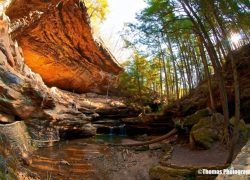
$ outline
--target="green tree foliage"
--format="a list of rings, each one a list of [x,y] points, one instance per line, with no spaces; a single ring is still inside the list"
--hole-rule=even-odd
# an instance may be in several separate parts
[[[146,55],[149,62],[156,57],[161,61],[162,66],[160,69],[161,80],[163,85],[163,93],[169,98],[173,97],[177,98],[188,93],[202,81],[205,77],[209,77],[214,73],[220,76],[222,63],[225,61],[225,56],[229,53],[227,46],[228,44],[233,45],[230,39],[231,33],[240,33],[242,38],[238,45],[242,45],[249,42],[249,11],[249,3],[243,0],[239,1],[235,0],[225,1],[227,0],[217,1],[213,1],[193,0],[189,1],[183,0],[146,0],[148,6],[137,15],[137,23],[129,24],[126,29],[124,37],[131,47]],[[223,34],[223,28],[227,33]],[[223,92],[223,81],[221,87]]]
[[[137,54],[139,53],[135,51],[132,60],[130,61],[125,62],[123,65],[126,70],[121,74],[120,75],[120,88],[123,94],[130,98],[131,101],[135,101],[143,103],[148,103],[158,98],[156,91],[160,88],[159,72],[158,70],[161,66],[158,59],[154,59],[153,61],[148,61],[145,56]]]
[[[87,12],[90,18],[92,27],[94,28],[94,31],[98,30],[100,22],[101,23],[104,19],[105,21],[106,16],[108,12],[108,1],[106,0],[79,0],[84,2],[87,9]]]

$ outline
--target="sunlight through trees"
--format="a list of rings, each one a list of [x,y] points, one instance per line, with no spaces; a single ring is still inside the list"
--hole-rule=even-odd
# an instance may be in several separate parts
[[[229,122],[228,100],[224,76],[222,66],[226,61],[230,61],[232,65],[234,81],[235,103],[235,110],[236,122],[238,122],[240,117],[240,101],[238,76],[235,58],[232,54],[232,50],[249,43],[250,31],[250,26],[249,22],[250,16],[249,1],[229,0],[214,1],[210,0],[205,1],[201,0],[146,0],[148,6],[137,15],[137,23],[132,23],[128,25],[123,36],[126,41],[128,46],[146,58],[145,62],[151,64],[157,57],[160,66],[157,67],[158,75],[159,88],[155,88],[151,85],[147,86],[143,85],[152,74],[143,75],[143,79],[139,79],[141,83],[137,90],[137,94],[142,98],[141,86],[146,87],[162,99],[178,101],[181,96],[186,95],[200,83],[207,79],[210,101],[210,108],[214,109],[213,93],[211,87],[211,76],[215,76],[220,94],[220,99],[223,111],[225,123],[225,129],[227,129]],[[134,58],[129,64],[129,67],[136,65],[138,59]],[[228,142],[228,135],[225,130],[225,142]],[[127,76],[137,77],[132,75],[130,71],[127,71]],[[232,152],[230,152],[229,163],[232,159]],[[234,135],[237,130],[237,124],[234,130]],[[136,74],[137,70],[132,73]]]

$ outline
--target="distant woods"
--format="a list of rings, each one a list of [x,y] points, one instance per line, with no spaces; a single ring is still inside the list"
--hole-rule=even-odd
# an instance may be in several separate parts
[[[232,51],[250,42],[250,2],[246,0],[146,0],[147,7],[137,14],[137,22],[128,24],[123,35],[127,45],[134,50],[134,55],[131,60],[123,64],[126,70],[121,76],[121,87],[126,94],[141,100],[145,97],[153,99],[157,98],[162,102],[168,103],[174,100],[178,102],[181,97],[188,94],[193,89],[203,80],[207,78],[208,95],[210,99],[210,108],[215,111],[214,98],[220,98],[224,116],[226,130],[229,125],[228,101],[223,71],[222,67],[226,60],[231,61],[234,82],[235,102],[235,112],[236,122],[240,120],[240,100],[238,76],[237,67],[233,56]],[[218,88],[220,93],[220,97],[214,97],[211,86],[211,76],[215,76]],[[231,149],[228,162],[232,161],[232,152],[237,136],[238,123],[236,123],[233,133],[234,137],[231,142]],[[225,129],[225,141],[229,142],[229,135]]]

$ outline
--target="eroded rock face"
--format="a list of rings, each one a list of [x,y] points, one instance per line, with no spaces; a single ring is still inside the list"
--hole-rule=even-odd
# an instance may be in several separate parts
[[[32,139],[37,142],[42,142],[59,141],[59,132],[61,134],[74,131],[86,136],[95,135],[95,128],[90,124],[91,118],[91,112],[87,115],[86,115],[71,107],[72,101],[71,99],[67,99],[57,93],[54,88],[48,88],[44,83],[39,75],[32,72],[29,67],[25,65],[22,57],[22,53],[17,42],[13,42],[8,33],[8,22],[6,16],[5,19],[0,18],[0,28],[1,32],[0,41],[0,124],[8,124],[17,121],[24,121],[27,126]]]
[[[108,88],[110,92],[113,90],[117,79],[116,75],[122,70],[117,64],[111,54],[106,50],[102,44],[95,42],[92,36],[86,12],[85,6],[77,0],[60,1],[58,0],[47,1],[37,0],[14,0],[9,7],[6,13],[10,18],[12,23],[12,34],[18,41],[23,50],[25,62],[34,72],[40,74],[46,84],[50,86],[55,86],[67,90],[78,92],[85,92],[106,93]]]
[[[96,117],[99,116],[98,113],[113,112],[119,112],[123,111],[127,112],[126,106],[122,102],[120,98],[112,98],[105,95],[98,95],[93,93],[81,94],[76,94],[61,90],[57,88],[48,88],[44,83],[41,77],[30,69],[24,62],[22,55],[22,51],[19,47],[17,42],[12,40],[8,33],[9,32],[7,17],[4,18],[6,19],[0,18],[0,79],[0,124],[8,124],[17,121],[24,121],[28,128],[31,138],[39,146],[46,145],[52,145],[52,142],[58,141],[60,136],[74,134],[84,136],[92,136],[96,134],[96,128],[92,127],[91,120]]]

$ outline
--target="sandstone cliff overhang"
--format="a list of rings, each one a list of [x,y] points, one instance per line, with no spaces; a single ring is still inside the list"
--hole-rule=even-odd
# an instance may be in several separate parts
[[[22,121],[26,124],[33,143],[38,146],[44,146],[51,145],[62,137],[66,137],[73,134],[79,136],[93,136],[96,132],[96,128],[91,123],[92,120],[102,114],[109,112],[114,112],[114,114],[121,114],[121,112],[132,112],[122,103],[122,99],[115,97],[108,97],[105,95],[98,95],[93,93],[79,94],[64,91],[54,87],[49,89],[44,83],[40,76],[32,71],[23,61],[22,51],[17,42],[12,40],[8,33],[9,31],[9,22],[7,17],[4,15],[0,17],[0,125],[5,126],[11,126],[17,121]],[[0,140],[3,133],[0,129]],[[14,130],[17,126],[13,126]],[[0,148],[2,145],[0,141]]]
[[[25,62],[34,72],[40,74],[45,83],[49,86],[55,86],[63,89],[81,93],[86,92],[105,93],[114,89],[117,81],[117,76],[122,70],[109,51],[100,43],[98,43],[93,39],[87,13],[84,5],[78,0],[53,0],[49,1],[39,0],[13,0],[6,12],[11,21],[12,36],[17,40],[23,51]]]

